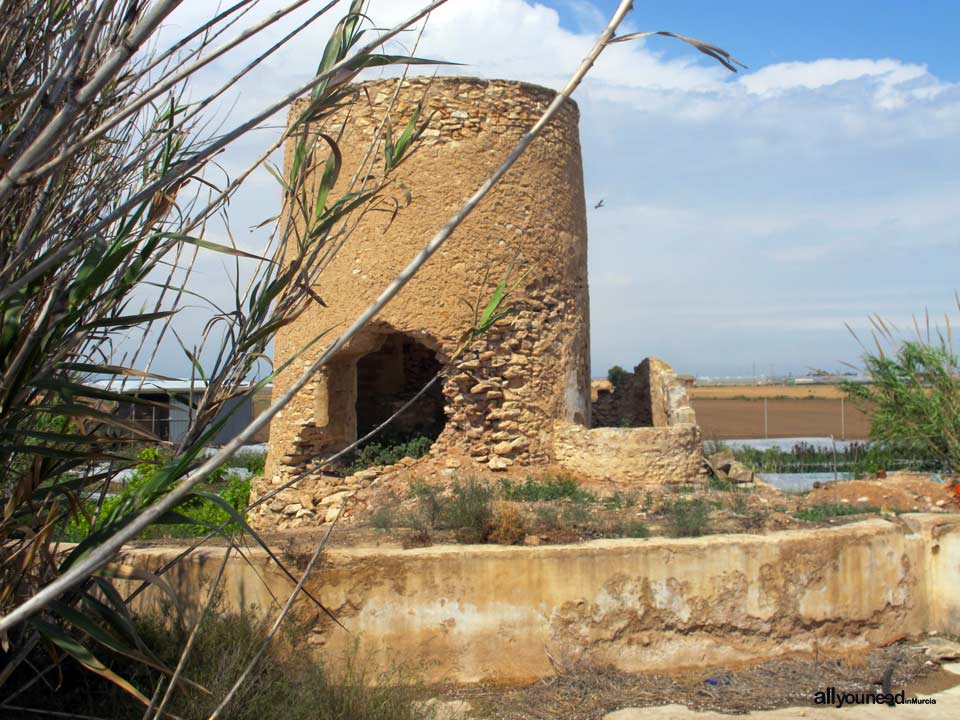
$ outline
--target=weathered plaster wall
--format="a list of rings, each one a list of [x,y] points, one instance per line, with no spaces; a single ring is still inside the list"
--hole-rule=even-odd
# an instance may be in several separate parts
[[[907,527],[917,534],[922,554],[920,561],[926,569],[927,622],[931,629],[960,635],[960,528],[950,521],[936,522],[923,519],[931,516],[905,515],[904,520]]]
[[[384,667],[397,660],[412,663],[428,680],[520,682],[553,675],[554,663],[588,662],[629,671],[653,671],[756,662],[793,653],[848,654],[926,630],[959,633],[960,524],[955,516],[911,515],[894,522],[878,519],[828,529],[791,531],[762,536],[730,535],[691,539],[607,540],[572,546],[511,547],[493,546],[447,546],[408,550],[362,549],[331,551],[307,587],[361,640],[361,649]],[[260,552],[250,551],[247,559],[231,559],[225,578],[225,599],[237,608],[257,604],[274,612],[274,596],[283,602],[293,587]],[[203,549],[166,575],[188,604],[196,608],[204,596],[204,579],[216,574],[223,549]],[[316,619],[308,644],[336,658],[354,639],[304,602],[300,606]],[[125,560],[150,570],[163,565],[176,549],[150,548],[129,552]],[[141,608],[153,601],[145,594]]]
[[[550,433],[555,419],[589,423],[589,349],[586,224],[576,104],[569,102],[486,199],[370,327],[279,414],[272,423],[265,481],[253,489],[260,495],[306,467],[310,458],[344,446],[356,438],[356,362],[364,355],[378,350],[388,333],[403,332],[434,351],[441,364],[448,367],[462,335],[475,319],[468,304],[486,300],[510,263],[516,261],[514,276],[530,271],[512,299],[519,311],[469,348],[449,370],[442,386],[447,423],[435,451],[455,448],[476,465],[494,469],[549,461],[552,453]],[[396,197],[404,207],[397,213],[367,213],[350,239],[324,271],[317,291],[328,307],[313,306],[301,319],[277,333],[275,364],[284,363],[324,329],[340,330],[371,302],[500,163],[554,97],[554,91],[521,83],[460,78],[412,79],[405,82],[390,115],[393,128],[403,127],[421,101],[424,117],[433,116],[420,147],[396,170]],[[340,140],[345,176],[358,166],[383,117],[397,82],[387,80],[364,83]],[[262,506],[256,521],[262,526],[275,526],[283,509],[298,502],[296,489]],[[278,377],[273,392],[281,393],[324,346],[321,341]],[[314,477],[309,484],[321,497],[344,488]],[[287,519],[295,524],[316,524],[319,518],[305,505],[302,515]],[[344,116],[338,114],[325,121],[324,129],[335,136]]]

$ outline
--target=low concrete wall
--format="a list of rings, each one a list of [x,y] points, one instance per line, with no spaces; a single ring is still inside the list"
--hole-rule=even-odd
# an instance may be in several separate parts
[[[756,662],[792,653],[848,654],[930,629],[960,633],[960,517],[914,514],[896,522],[877,519],[830,529],[791,531],[762,536],[730,535],[691,539],[607,540],[572,546],[513,547],[491,546],[446,546],[409,550],[361,549],[330,552],[307,586],[361,641],[362,650],[384,667],[395,661],[412,663],[429,681],[528,681],[553,674],[557,667],[584,661],[631,671],[651,671]],[[225,576],[225,595],[234,606],[256,605],[274,612],[293,586],[262,553],[249,552],[247,559],[232,558]],[[186,604],[196,607],[204,595],[203,586],[216,572],[224,551],[207,547],[166,575]],[[303,601],[314,624],[308,643],[334,658],[350,645],[353,638]],[[126,561],[153,570],[172,556],[174,548],[129,550]],[[140,609],[157,599],[146,593]]]
[[[918,565],[924,569],[925,628],[953,634],[960,634],[960,520],[955,516],[946,520],[943,516],[918,515],[903,515],[906,525],[916,534],[911,538],[918,547]]]
[[[557,464],[580,475],[627,485],[687,483],[701,479],[704,471],[702,441],[699,427],[692,424],[683,424],[665,427],[607,428],[588,428],[570,423],[558,422],[554,429],[554,459]]]

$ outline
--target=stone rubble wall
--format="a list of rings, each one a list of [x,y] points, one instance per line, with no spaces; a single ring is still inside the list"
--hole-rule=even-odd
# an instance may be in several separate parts
[[[669,364],[656,358],[645,358],[635,369],[633,373],[627,373],[617,387],[607,380],[594,380],[591,385],[591,409],[592,427],[666,427],[682,424],[696,424],[696,416],[690,404],[686,385]]]
[[[618,428],[588,428],[570,423],[556,423],[554,430],[555,462],[563,468],[584,477],[626,486],[641,484],[685,484],[703,480],[704,471],[702,438],[699,427],[693,424],[682,424],[666,427]]]

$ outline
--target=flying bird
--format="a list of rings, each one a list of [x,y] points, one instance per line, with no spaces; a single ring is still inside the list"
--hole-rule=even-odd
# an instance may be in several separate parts
[[[604,206],[604,201],[602,198],[594,207],[594,209],[598,209]]]

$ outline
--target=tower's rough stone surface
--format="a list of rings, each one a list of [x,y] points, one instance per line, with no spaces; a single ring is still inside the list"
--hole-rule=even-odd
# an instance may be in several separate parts
[[[358,374],[374,356],[383,361],[382,383],[392,382],[389,358],[409,347],[427,348],[443,370],[441,411],[446,424],[432,450],[487,470],[553,462],[554,423],[590,424],[590,391],[586,223],[577,106],[570,101],[442,248],[361,335],[354,339],[272,422],[265,480],[253,490],[258,496],[311,466],[312,459],[346,446],[358,436]],[[363,216],[352,235],[324,269],[315,290],[327,306],[316,305],[276,336],[275,365],[300,355],[275,381],[274,394],[282,393],[314,358],[371,302],[503,160],[556,95],[553,91],[523,83],[459,78],[404,80],[393,103],[397,80],[363,83],[357,101],[316,128],[335,136],[342,126],[343,179],[358,169],[387,112],[394,132],[405,126],[420,102],[429,124],[416,150],[391,175],[399,210],[388,204]],[[317,475],[261,505],[257,522],[279,527],[323,521],[333,498],[362,489],[364,480]],[[483,304],[512,263],[514,280],[526,273],[510,300],[517,310],[454,359],[461,338],[474,322],[476,304]],[[329,333],[304,352],[303,348],[323,332]]]

